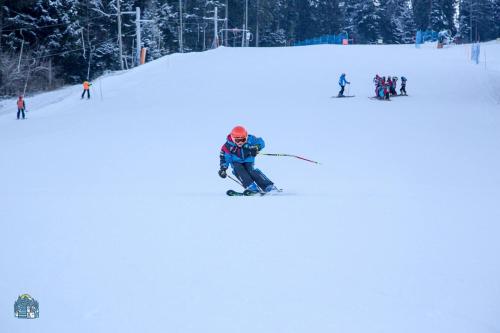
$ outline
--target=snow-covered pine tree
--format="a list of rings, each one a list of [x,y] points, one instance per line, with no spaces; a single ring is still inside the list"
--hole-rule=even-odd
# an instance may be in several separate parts
[[[337,34],[341,32],[342,24],[342,15],[341,8],[338,0],[311,0],[309,1],[312,8],[311,12],[312,14],[312,20],[314,24],[312,27],[313,35],[315,36]]]
[[[411,0],[414,17],[415,25],[418,30],[427,30],[429,27],[429,23],[431,3],[432,0]]]
[[[258,6],[256,9],[256,14],[258,10],[259,22],[259,46],[284,46],[287,42],[287,35],[281,24],[280,19],[282,10],[280,1],[270,0],[259,0]]]
[[[143,25],[142,34],[142,40],[143,44],[147,49],[147,57],[148,61],[156,59],[169,53],[172,48],[172,43],[167,43],[166,34],[171,41],[173,38],[171,27],[172,20],[172,7],[168,5],[165,1],[159,0],[150,0],[146,5],[144,12],[144,19],[154,21]]]
[[[37,19],[35,14],[32,9],[28,6],[26,1],[24,6],[18,4],[19,8],[15,7],[20,11],[12,10],[12,7],[3,6],[2,9],[3,15],[2,38],[2,42],[8,47],[10,51],[19,51],[22,45],[25,46],[31,45],[36,42],[37,38],[36,30],[37,28]]]
[[[500,1],[498,0],[494,1],[495,13],[496,30],[496,34],[497,38],[500,38]]]
[[[456,30],[454,23],[454,18],[456,10],[456,0],[431,0],[430,6],[429,21],[429,29],[438,32],[444,30],[448,30],[453,34]]]
[[[344,30],[349,34],[349,38],[353,39],[355,43],[375,43],[380,37],[380,13],[373,0],[354,0],[350,1],[346,1],[344,7]]]
[[[498,37],[498,26],[499,24],[497,18],[498,0],[460,0],[459,25],[458,35],[462,40],[471,42],[476,41],[486,41],[494,39]]]
[[[84,64],[84,72],[79,73],[80,80],[87,79],[87,72],[89,80],[100,75],[107,70],[115,70],[120,68],[119,61],[119,54],[117,36],[116,0],[83,0],[81,4],[82,11],[83,43],[85,46],[85,53],[80,53],[80,62]],[[131,33],[131,31],[122,31],[125,36]],[[90,72],[88,69],[90,63]]]
[[[38,18],[37,24],[40,26],[55,26],[44,28],[42,37],[38,32],[38,38],[43,37],[44,43],[39,45],[35,54],[39,57],[48,57],[54,59],[54,65],[59,67],[64,76],[72,83],[77,82],[82,75],[86,77],[86,62],[83,61],[82,55],[85,50],[82,37],[84,32],[83,21],[83,8],[79,3],[69,0],[38,0],[34,8],[36,14]]]
[[[310,38],[317,37],[317,35],[314,30],[315,26],[315,22],[313,18],[313,8],[309,2],[310,1],[297,1],[297,3],[292,3],[285,8],[288,10],[293,10],[294,6],[297,15],[295,17],[291,15],[287,15],[288,22],[282,22],[289,26],[289,30],[290,37],[296,40],[302,40]]]
[[[480,18],[477,23],[477,39],[481,41],[487,41],[495,39],[500,36],[497,33],[497,28],[500,23],[496,19],[496,9],[498,6],[499,0],[478,0],[478,10]]]
[[[394,43],[398,44],[403,43],[409,43],[413,41],[413,37],[415,33],[413,17],[411,11],[411,3],[407,0],[380,0],[380,31],[385,43]]]
[[[416,30],[416,23],[415,23],[413,11],[411,7],[411,0],[401,1],[400,7],[402,31],[398,38],[400,38],[401,42],[406,44],[415,42]]]
[[[301,34],[297,33],[299,22],[302,18],[310,19],[309,7],[303,5],[304,13],[299,12],[300,8],[301,9],[297,1],[280,0],[276,0],[277,24],[277,31],[283,30],[285,37],[285,44],[286,44],[292,41],[297,41],[304,38]]]
[[[36,19],[32,14],[27,12],[27,9],[30,5],[28,1],[23,0],[17,1],[7,0],[0,4],[0,95],[7,95],[15,94],[20,91],[25,80],[27,65],[26,67],[28,57],[29,49],[36,39],[36,35],[33,29],[36,25]],[[19,60],[21,55],[25,56],[21,59],[22,61],[19,67]],[[21,54],[21,48],[23,48],[23,54]]]

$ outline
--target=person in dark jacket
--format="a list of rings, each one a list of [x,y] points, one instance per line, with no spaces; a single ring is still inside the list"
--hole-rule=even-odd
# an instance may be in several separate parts
[[[386,100],[390,100],[390,89],[391,83],[392,81],[390,75],[385,81],[385,76],[383,81],[384,91],[384,95]]]
[[[398,77],[394,76],[393,76],[392,80],[391,89],[391,95],[393,96],[397,96],[397,90],[396,92],[397,86]]]
[[[379,97],[379,92],[381,81],[382,78],[377,74],[376,75],[373,80],[373,82],[375,86],[375,97]]]
[[[401,79],[401,83],[400,94],[406,96],[407,96],[406,87],[407,78],[404,76],[402,76]]]

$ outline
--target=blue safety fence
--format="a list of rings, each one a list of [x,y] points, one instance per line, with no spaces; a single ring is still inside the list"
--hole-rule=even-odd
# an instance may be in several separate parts
[[[421,31],[419,30],[416,35],[416,44],[422,44],[426,42],[436,42],[438,39],[438,32],[430,30]]]
[[[292,46],[304,46],[308,45],[329,44],[342,44],[343,39],[348,39],[348,35],[344,33],[341,34],[335,35],[324,35],[319,37],[298,41],[292,43]]]

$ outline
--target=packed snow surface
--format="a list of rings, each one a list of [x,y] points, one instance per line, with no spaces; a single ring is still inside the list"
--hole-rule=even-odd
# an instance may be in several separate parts
[[[0,333],[210,332],[217,333],[336,332],[475,333],[500,332],[500,44],[483,44],[479,66],[469,61],[469,45],[438,50],[432,47],[396,46],[322,46],[287,48],[222,48],[207,52],[168,56],[130,71],[94,80],[90,100],[80,100],[80,85],[26,99],[29,112],[25,121],[15,119],[14,100],[2,102],[0,121]],[[218,177],[219,150],[232,127],[239,124],[266,141],[265,152],[294,154],[322,162],[318,165],[287,157],[258,156],[256,165],[284,190],[283,195],[260,197],[227,197],[224,192],[239,185]],[[374,74],[408,77],[407,96],[387,102],[371,100]],[[40,319],[16,320],[12,309],[15,299],[27,292],[40,303]],[[338,76],[344,71],[351,84],[346,92],[357,97],[336,100]]]

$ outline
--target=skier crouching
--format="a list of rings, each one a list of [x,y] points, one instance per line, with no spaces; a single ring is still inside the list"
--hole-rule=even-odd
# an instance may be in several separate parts
[[[227,137],[226,143],[222,146],[220,154],[220,169],[218,173],[221,178],[226,178],[227,174],[226,171],[230,164],[233,170],[233,174],[239,179],[246,190],[256,193],[261,191],[266,192],[270,192],[274,190],[278,190],[272,181],[268,178],[258,169],[254,169],[254,162],[257,155],[265,146],[264,140],[248,134],[245,128],[241,126],[236,126]]]

